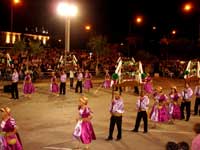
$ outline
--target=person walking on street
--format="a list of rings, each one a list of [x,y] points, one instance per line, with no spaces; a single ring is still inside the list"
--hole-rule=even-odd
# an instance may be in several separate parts
[[[15,68],[12,75],[12,79],[11,92],[11,97],[12,95],[11,99],[19,99],[18,88],[19,75],[16,69]]]
[[[188,83],[187,84],[186,82],[185,87],[181,94],[182,95],[181,110],[181,119],[185,119],[184,110],[185,107],[186,109],[186,120],[184,121],[189,121],[190,117],[191,107],[191,100],[193,93],[193,91],[190,87]]]
[[[119,94],[115,94],[115,98],[112,101],[110,106],[110,110],[111,116],[110,120],[109,135],[107,139],[105,140],[108,141],[113,140],[113,133],[115,125],[116,123],[118,131],[118,132],[116,140],[121,140],[122,136],[122,115],[124,112],[124,103],[122,99]]]
[[[138,131],[140,124],[142,118],[144,122],[144,129],[143,133],[147,133],[148,131],[148,117],[147,112],[149,103],[149,99],[148,96],[144,95],[144,92],[142,91],[139,98],[137,99],[136,104],[137,114],[136,120],[135,127],[132,131],[134,132],[138,132]]]
[[[60,95],[63,95],[61,94],[65,95],[66,91],[66,83],[67,77],[66,73],[62,70],[61,72],[60,79]]]

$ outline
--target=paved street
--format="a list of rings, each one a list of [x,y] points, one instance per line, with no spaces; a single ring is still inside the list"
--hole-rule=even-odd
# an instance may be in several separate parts
[[[48,150],[52,149],[57,150],[69,150],[75,148],[78,142],[72,138],[72,133],[76,123],[75,119],[78,114],[77,106],[78,104],[78,100],[81,95],[82,94],[76,93],[72,89],[71,91],[67,88],[67,96],[54,96],[49,93],[49,83],[45,82],[40,83],[35,83],[36,88],[36,92],[31,99],[25,98],[22,93],[22,84],[19,85],[20,91],[20,99],[16,101],[9,99],[10,95],[2,92],[0,93],[1,97],[0,104],[1,107],[6,106],[10,107],[13,115],[17,122],[18,126],[18,130],[21,136],[25,150]],[[125,111],[123,119],[123,133],[121,141],[115,141],[115,140],[108,142],[104,140],[108,135],[108,131],[110,115],[108,110],[111,99],[111,89],[105,89],[98,87],[103,80],[96,80],[94,84],[94,88],[88,93],[84,91],[84,95],[89,98],[89,105],[94,112],[94,117],[92,121],[97,138],[98,139],[91,144],[90,149],[95,150],[165,150],[165,144],[169,141],[174,141],[176,142],[185,141],[191,144],[191,141],[194,135],[192,128],[195,122],[200,121],[200,116],[196,117],[192,116],[190,122],[182,121],[176,121],[174,125],[168,124],[159,124],[157,129],[151,129],[152,125],[152,121],[149,121],[149,133],[143,135],[143,129],[141,128],[139,133],[130,132],[135,123],[136,113],[135,107],[136,97],[131,90],[122,94],[125,104]],[[168,93],[171,85],[177,85],[178,89],[182,89],[183,84],[183,80],[165,79],[158,78],[154,80],[154,85],[163,85],[164,88]],[[116,137],[116,129],[115,127],[114,137]],[[193,97],[192,110],[193,110],[194,99]],[[151,106],[153,102],[151,99]]]

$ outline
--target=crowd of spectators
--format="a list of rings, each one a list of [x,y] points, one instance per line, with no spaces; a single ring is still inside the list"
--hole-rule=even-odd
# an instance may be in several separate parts
[[[29,60],[27,61],[28,52],[21,52],[17,54],[13,54],[10,50],[3,51],[0,57],[0,79],[10,80],[12,69],[17,68],[20,75],[21,81],[24,77],[24,74],[27,69],[32,73],[33,81],[39,78],[48,78],[51,72],[59,72],[64,66],[64,49],[44,49],[41,54],[35,55],[29,55]],[[153,76],[155,73],[159,73],[159,75],[164,77],[183,78],[183,74],[187,65],[187,61],[179,61],[175,60],[165,61],[151,62],[147,62],[144,60],[140,60],[143,64],[143,70],[147,73],[149,73]],[[73,50],[67,54],[66,67],[66,73],[73,67],[75,71],[79,68],[82,68],[82,70],[88,70],[94,75],[96,71],[97,61],[97,57],[94,53],[82,50]],[[105,56],[99,57],[98,69],[100,73],[105,74],[105,70],[109,70],[110,74],[114,73],[117,59],[119,58],[120,54],[116,52]],[[8,66],[6,55],[8,52],[11,57],[12,61]],[[75,64],[72,59],[72,55],[76,57],[77,61]]]

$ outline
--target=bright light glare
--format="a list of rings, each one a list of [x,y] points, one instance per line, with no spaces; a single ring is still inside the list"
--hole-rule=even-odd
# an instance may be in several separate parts
[[[20,0],[14,0],[15,5],[16,4],[20,2]]]
[[[176,34],[176,30],[172,30],[172,34],[175,35]]]
[[[78,11],[77,7],[74,5],[70,5],[66,3],[59,3],[58,7],[57,8],[58,14],[62,16],[68,17],[69,16],[76,16],[76,15]]]
[[[183,11],[188,12],[192,11],[193,7],[193,4],[191,3],[186,3],[185,5],[184,3],[183,10]]]
[[[143,22],[142,21],[142,16],[141,18],[140,16],[136,18],[136,22],[139,23]]]
[[[85,28],[85,30],[90,30],[91,28],[91,26],[90,25],[86,25]]]

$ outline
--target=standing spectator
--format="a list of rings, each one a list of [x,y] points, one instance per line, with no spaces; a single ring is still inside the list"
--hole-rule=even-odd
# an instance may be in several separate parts
[[[88,93],[91,87],[92,89],[92,83],[91,79],[92,77],[91,72],[90,74],[88,70],[86,70],[84,78],[85,78],[84,84],[84,88],[88,90]]]
[[[70,85],[70,89],[73,89],[74,77],[74,72],[71,68],[69,72]]]
[[[78,92],[78,88],[80,88],[80,93],[82,93],[82,86],[83,74],[81,70],[81,68],[77,74],[77,81],[75,90],[76,94]]]
[[[19,99],[19,98],[18,94],[19,96],[18,91],[18,87],[19,75],[16,69],[15,68],[12,75],[12,79],[11,92],[11,97],[12,95],[11,99]]]
[[[196,137],[193,138],[192,143],[191,150],[200,150],[200,123],[196,123],[193,128],[194,132],[196,133]]]
[[[60,79],[60,96],[61,94],[65,95],[66,91],[66,83],[67,77],[66,73],[62,70],[61,72]]]
[[[178,150],[178,144],[172,141],[168,141],[170,142],[167,142],[166,146],[166,150]]]
[[[142,133],[147,133],[148,131],[148,121],[147,112],[149,103],[149,99],[148,96],[144,95],[144,92],[142,91],[139,98],[137,99],[136,106],[137,112],[138,110],[136,119],[135,128],[131,131],[135,132],[139,132],[138,131],[140,124],[142,118],[144,122],[144,132]]]
[[[0,125],[1,129],[1,130],[5,135],[3,137],[3,145],[4,149],[2,150],[23,150],[22,145],[19,135],[17,131],[17,128],[15,120],[11,115],[10,110],[10,108],[6,107],[5,108],[1,108],[0,110],[2,113],[2,120]]]
[[[182,142],[177,143],[178,147],[178,150],[189,150],[190,148],[188,143],[184,141],[180,141]]]
[[[36,92],[35,91],[34,85],[32,83],[31,77],[29,71],[27,71],[25,77],[23,85],[23,90],[25,97],[26,97],[30,98],[32,93]]]
[[[195,88],[195,89],[194,93],[196,97],[195,101],[194,110],[194,115],[197,115],[199,113],[200,116],[200,109],[198,110],[199,105],[200,107],[200,81],[199,79],[198,84]]]
[[[186,108],[186,120],[184,121],[189,121],[190,117],[191,107],[191,100],[193,93],[193,92],[188,83],[187,84],[186,82],[185,87],[181,94],[182,95],[181,110],[181,119],[185,119],[184,110],[185,106]]]
[[[112,101],[110,106],[110,110],[111,116],[110,120],[109,135],[107,139],[106,139],[107,141],[112,140],[113,140],[113,133],[115,125],[116,124],[117,124],[118,134],[117,133],[117,137],[116,141],[121,140],[122,136],[122,115],[124,112],[124,104],[122,99],[119,94],[116,94],[114,99]]]

